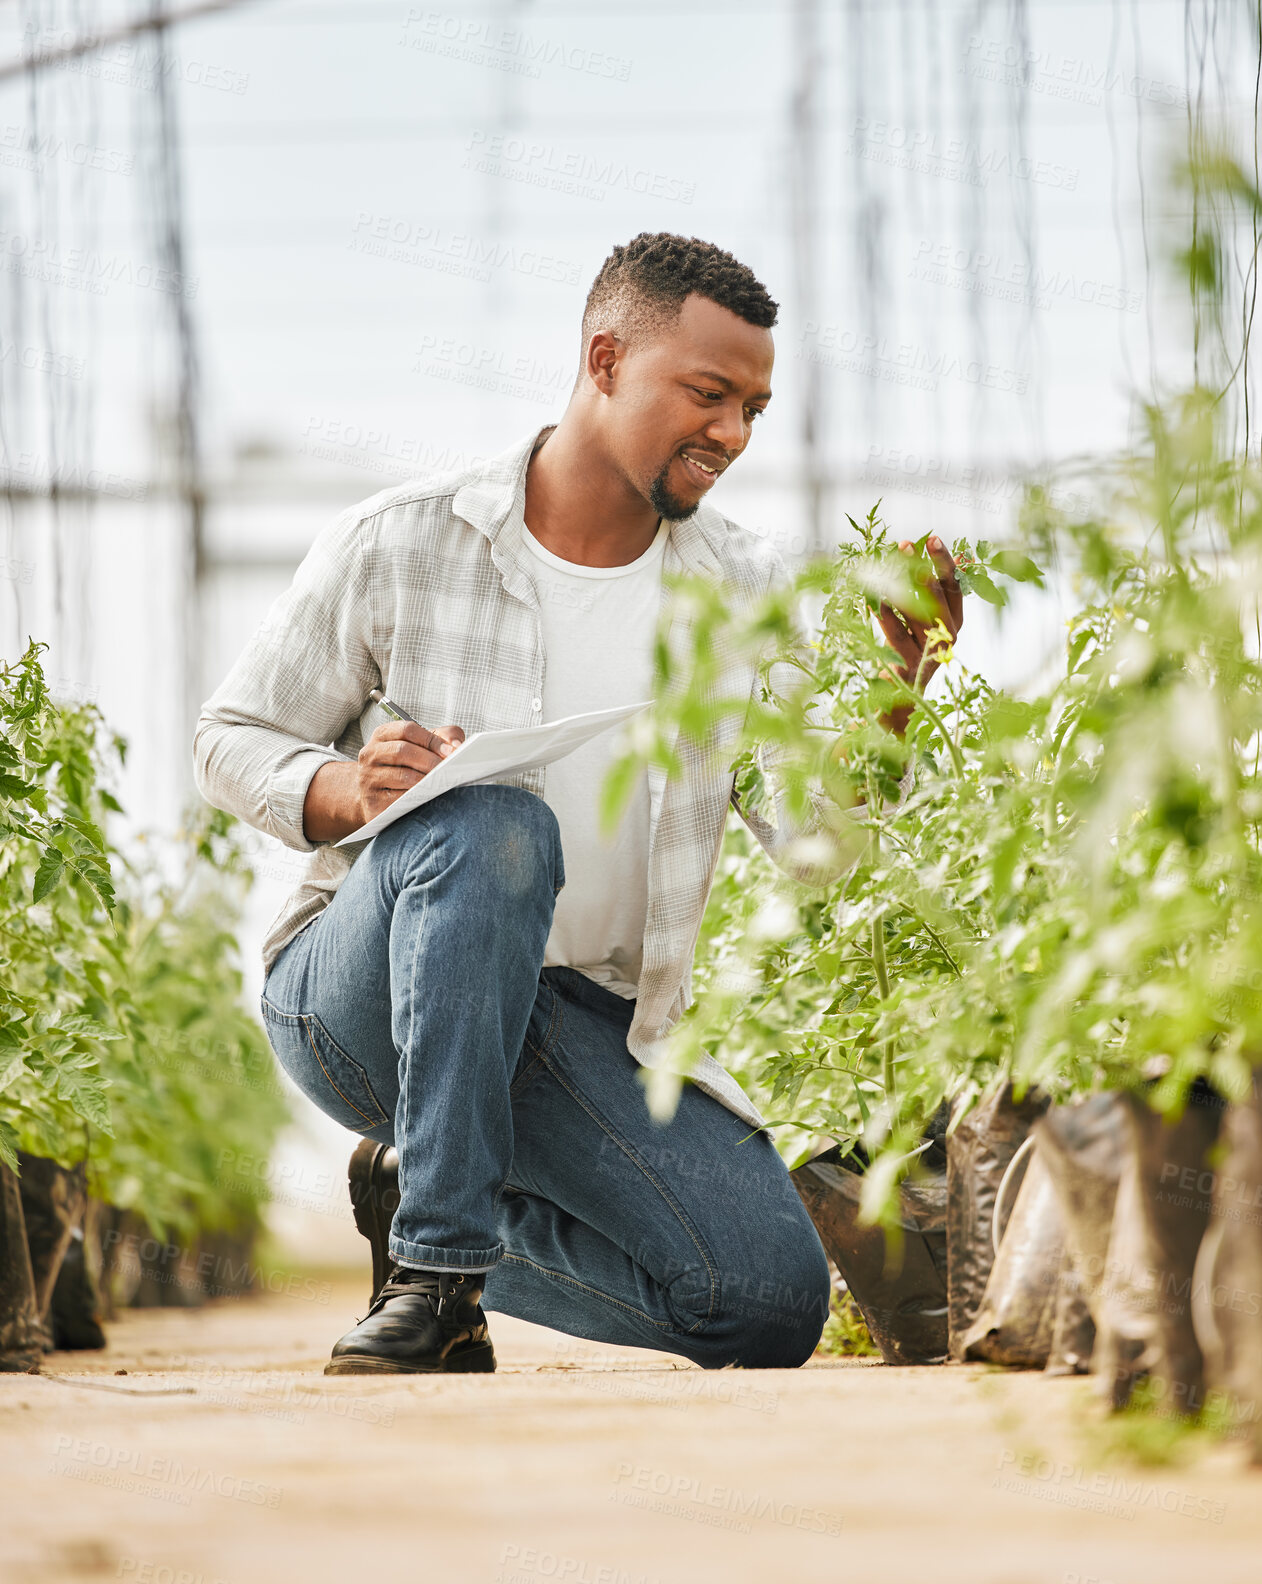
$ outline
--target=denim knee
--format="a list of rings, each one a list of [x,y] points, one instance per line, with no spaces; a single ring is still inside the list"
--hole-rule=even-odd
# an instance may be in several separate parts
[[[510,905],[544,889],[554,898],[565,882],[558,820],[547,803],[531,792],[510,785],[490,784],[456,789],[398,821],[378,838],[385,860],[396,856],[401,849],[426,862],[432,854],[443,867],[459,868],[463,880],[476,885],[481,896],[492,904],[501,901]]]
[[[728,1272],[723,1276],[721,1310],[706,1331],[721,1345],[717,1365],[729,1364],[747,1368],[796,1368],[808,1360],[816,1348],[829,1313],[831,1286],[826,1256],[809,1222],[801,1234],[780,1244],[758,1268],[744,1272]]]

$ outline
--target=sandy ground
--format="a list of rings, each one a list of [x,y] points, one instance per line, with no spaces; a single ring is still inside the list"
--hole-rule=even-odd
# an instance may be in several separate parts
[[[797,1372],[703,1372],[659,1354],[615,1350],[492,1316],[500,1373],[485,1378],[326,1379],[321,1372],[332,1342],[363,1310],[362,1284],[295,1277],[287,1294],[217,1303],[201,1311],[136,1311],[113,1325],[106,1355],[53,1354],[43,1376],[0,1376],[0,1576],[7,1584],[128,1578],[140,1584],[282,1584],[378,1578],[468,1580],[475,1584],[694,1584],[851,1578],[972,1584],[1246,1584],[1262,1579],[1262,1473],[1247,1473],[1239,1446],[1221,1445],[1189,1465],[1151,1469],[1095,1461],[1099,1443],[1090,1382],[963,1368],[893,1370],[867,1362],[819,1360]]]

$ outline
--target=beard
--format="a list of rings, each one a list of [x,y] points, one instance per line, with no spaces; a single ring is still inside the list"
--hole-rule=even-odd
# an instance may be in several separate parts
[[[667,482],[669,471],[674,458],[670,457],[663,465],[650,487],[648,494],[649,503],[663,519],[669,522],[679,521],[692,515],[696,509],[697,502],[686,502],[671,491]]]

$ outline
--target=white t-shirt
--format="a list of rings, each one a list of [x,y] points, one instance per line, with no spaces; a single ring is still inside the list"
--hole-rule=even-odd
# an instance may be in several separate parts
[[[620,735],[615,729],[546,768],[544,796],[559,822],[566,882],[558,900],[543,966],[571,966],[624,998],[636,996],[642,963],[651,818],[648,777],[642,772],[616,831],[606,837],[600,827],[599,806],[604,777],[618,750]],[[654,643],[660,607],[662,564],[669,526],[663,521],[651,546],[632,564],[592,568],[560,559],[524,530],[539,602],[545,660],[542,721],[546,722],[583,712],[635,703],[652,697]]]

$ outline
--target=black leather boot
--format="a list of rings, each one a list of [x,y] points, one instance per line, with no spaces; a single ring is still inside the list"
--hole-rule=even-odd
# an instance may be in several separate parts
[[[372,1283],[370,1306],[375,1300],[392,1266],[388,1245],[393,1216],[399,1204],[398,1156],[395,1148],[365,1138],[360,1140],[352,1154],[348,1170],[348,1180],[354,1220],[357,1228],[370,1244],[372,1263]]]
[[[366,1316],[336,1344],[325,1374],[494,1372],[495,1360],[485,1316],[480,1306],[484,1273],[433,1272],[394,1266]]]

